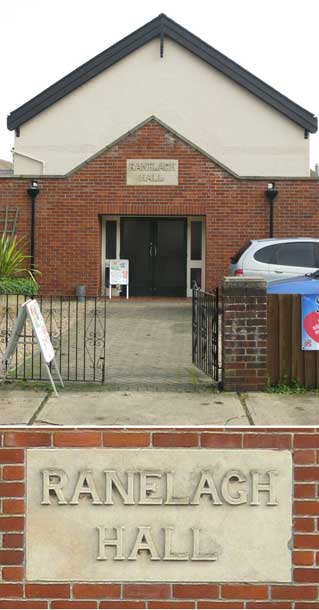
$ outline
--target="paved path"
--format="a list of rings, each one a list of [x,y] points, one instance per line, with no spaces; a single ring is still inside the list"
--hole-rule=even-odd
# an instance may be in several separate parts
[[[107,340],[106,361],[106,376],[105,383],[114,389],[127,389],[131,390],[152,389],[157,391],[174,390],[185,390],[198,391],[212,385],[212,380],[198,369],[192,365],[192,305],[190,299],[172,300],[116,300],[107,304],[107,323],[106,336]]]
[[[298,395],[263,393],[242,394],[207,391],[203,392],[163,391],[110,391],[99,385],[99,389],[79,386],[76,390],[70,387],[61,390],[58,399],[43,389],[22,389],[16,384],[8,384],[0,388],[0,425],[69,426],[164,426],[172,427],[181,426],[276,426],[280,425],[291,426],[319,426],[319,392],[308,392]]]

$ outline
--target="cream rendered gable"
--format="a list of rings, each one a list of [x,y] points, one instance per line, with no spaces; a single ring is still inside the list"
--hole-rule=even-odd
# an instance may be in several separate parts
[[[165,39],[164,58],[160,58],[158,38],[135,51],[21,126],[20,136],[15,139],[14,171],[16,175],[36,173],[63,175],[152,115],[157,117],[238,175],[250,176],[309,176],[309,140],[304,139],[304,129],[170,39]],[[28,158],[17,153],[24,153]]]

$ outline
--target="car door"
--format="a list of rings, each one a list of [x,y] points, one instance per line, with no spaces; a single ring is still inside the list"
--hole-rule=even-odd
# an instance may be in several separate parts
[[[279,243],[274,253],[274,257],[269,266],[270,280],[277,279],[282,279],[313,272],[318,268],[318,263],[316,242],[308,241],[292,241],[290,242]]]

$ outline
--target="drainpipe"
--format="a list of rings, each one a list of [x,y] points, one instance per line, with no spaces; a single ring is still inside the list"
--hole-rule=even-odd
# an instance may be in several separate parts
[[[30,269],[33,274],[35,268],[34,264],[35,260],[35,202],[36,198],[40,191],[37,181],[32,181],[31,186],[26,190],[31,199],[31,220],[30,243],[31,241],[30,250]]]
[[[273,238],[273,224],[274,200],[279,192],[275,189],[275,184],[276,183],[272,182],[268,184],[267,189],[265,192],[265,196],[269,202],[270,209],[269,207],[269,237]]]

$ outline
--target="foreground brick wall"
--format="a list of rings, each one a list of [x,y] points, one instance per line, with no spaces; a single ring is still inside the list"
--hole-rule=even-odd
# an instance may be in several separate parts
[[[41,283],[42,294],[74,294],[75,284],[86,284],[90,295],[99,295],[101,279],[101,215],[144,215],[181,216],[197,215],[206,217],[206,288],[213,289],[227,271],[231,255],[249,239],[267,237],[269,233],[269,206],[264,194],[269,179],[238,179],[157,123],[151,121],[116,144],[67,177],[51,178],[39,177],[40,193],[36,201],[36,233],[35,256],[36,267],[42,272]],[[317,219],[319,200],[319,180],[307,179],[276,180],[278,196],[275,202],[274,223],[274,236],[317,236]],[[179,160],[179,186],[126,186],[126,162],[127,158],[162,158]],[[0,178],[0,208],[7,205],[19,207],[18,234],[29,237],[31,202],[26,192],[31,180],[24,178]]]
[[[0,462],[1,466],[0,501],[0,529],[2,540],[0,555],[0,608],[189,608],[319,608],[319,602],[319,431],[315,429],[216,429],[208,431],[194,429],[184,430],[83,430],[52,430],[42,429],[0,430]],[[25,449],[29,447],[168,447],[200,447],[207,448],[292,450],[294,461],[293,549],[293,582],[282,584],[263,583],[259,584],[239,583],[174,584],[90,583],[27,583],[24,579],[24,519],[25,509],[24,486]]]
[[[267,344],[267,305],[266,282],[262,280],[257,280],[252,278],[230,277],[224,279],[222,286],[223,307],[222,330],[222,342],[223,346],[222,355],[222,388],[227,391],[256,391],[265,389],[268,377]]]

